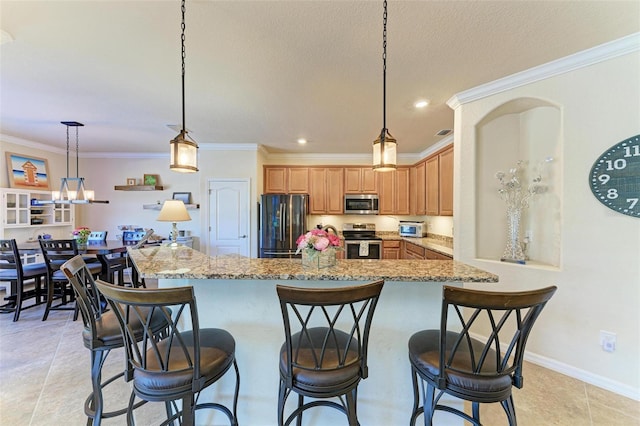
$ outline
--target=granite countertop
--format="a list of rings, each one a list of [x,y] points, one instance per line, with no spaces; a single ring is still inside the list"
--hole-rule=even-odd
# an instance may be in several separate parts
[[[493,274],[457,261],[437,260],[337,260],[336,265],[328,268],[316,270],[303,267],[300,259],[265,259],[236,256],[211,257],[198,251],[182,246],[173,249],[167,246],[160,246],[138,249],[128,249],[129,254],[142,277],[156,279],[226,279],[249,280],[328,280],[351,281],[370,281],[383,278],[387,281],[438,282],[497,282],[499,277]]]

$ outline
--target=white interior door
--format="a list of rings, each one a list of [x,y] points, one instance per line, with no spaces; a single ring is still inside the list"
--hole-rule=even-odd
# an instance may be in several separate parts
[[[208,254],[212,256],[228,254],[237,254],[249,257],[250,245],[249,230],[250,210],[249,206],[250,192],[249,179],[214,179],[209,182],[209,241]]]

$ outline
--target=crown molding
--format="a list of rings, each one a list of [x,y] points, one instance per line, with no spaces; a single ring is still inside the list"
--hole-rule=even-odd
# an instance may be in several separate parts
[[[631,53],[640,51],[640,32],[638,32],[594,47],[560,59],[549,62],[535,67],[476,87],[456,94],[447,101],[447,105],[454,110],[463,104],[474,101],[509,90],[572,71]]]

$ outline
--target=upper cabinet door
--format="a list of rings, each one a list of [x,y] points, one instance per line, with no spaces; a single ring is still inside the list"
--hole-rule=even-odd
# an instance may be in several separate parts
[[[454,162],[453,147],[443,152],[439,156],[439,211],[442,216],[453,216],[453,172]]]
[[[264,167],[264,193],[287,193],[287,168],[283,167]]]
[[[439,155],[434,155],[434,156],[426,160],[426,214],[430,216],[439,216]]]
[[[307,167],[289,167],[288,170],[288,193],[292,193],[309,194],[309,172]]]
[[[264,189],[263,193],[280,193],[309,194],[309,175],[307,167],[294,167],[272,166],[264,166]]]
[[[377,193],[377,179],[376,174],[371,167],[348,167],[344,169],[344,193],[354,193],[358,194],[365,193],[370,193],[374,194]]]

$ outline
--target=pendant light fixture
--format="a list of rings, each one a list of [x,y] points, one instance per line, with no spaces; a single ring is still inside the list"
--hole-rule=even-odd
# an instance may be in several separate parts
[[[396,140],[388,131],[386,127],[386,67],[387,45],[387,0],[384,0],[383,5],[384,9],[383,18],[383,103],[383,126],[379,136],[373,143],[373,169],[376,171],[391,171],[396,169],[396,149],[397,145]]]
[[[44,201],[39,201],[40,204],[78,204],[101,203],[110,203],[106,200],[94,200],[94,191],[86,189],[84,177],[79,177],[79,142],[78,127],[84,126],[83,124],[75,121],[63,121],[60,123],[66,126],[66,176],[61,179],[60,191],[52,191],[52,200]],[[69,177],[69,154],[70,148],[69,131],[69,127],[75,127],[76,131],[76,177]]]
[[[187,138],[188,134],[185,123],[185,44],[185,0],[182,0],[181,6],[182,18],[181,30],[182,30],[181,38],[182,82],[182,128],[179,134],[170,143],[170,169],[174,171],[187,173],[198,171],[197,159],[198,153],[198,146],[196,142]]]

